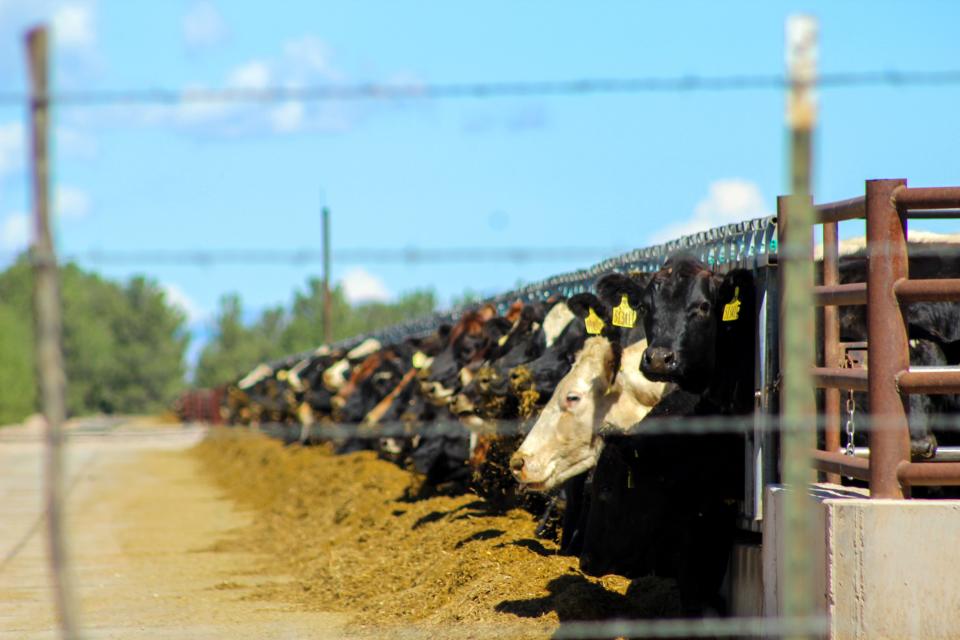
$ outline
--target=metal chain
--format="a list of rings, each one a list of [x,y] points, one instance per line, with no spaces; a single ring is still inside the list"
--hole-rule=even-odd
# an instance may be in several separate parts
[[[845,429],[847,440],[845,451],[845,455],[852,456],[855,454],[854,438],[855,434],[855,411],[854,392],[850,389],[846,403],[847,419],[845,425]]]

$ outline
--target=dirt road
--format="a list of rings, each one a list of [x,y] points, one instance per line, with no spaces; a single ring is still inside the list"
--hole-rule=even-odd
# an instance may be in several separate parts
[[[288,580],[285,576],[252,575],[255,555],[210,550],[217,539],[249,523],[251,515],[237,511],[199,471],[197,460],[185,452],[204,434],[201,430],[118,423],[80,425],[74,432],[67,457],[69,535],[82,624],[86,638],[345,638],[345,615],[294,610],[288,605],[246,598],[252,587]],[[41,472],[42,444],[35,433],[5,429],[0,435],[0,638],[58,638],[46,568]]]

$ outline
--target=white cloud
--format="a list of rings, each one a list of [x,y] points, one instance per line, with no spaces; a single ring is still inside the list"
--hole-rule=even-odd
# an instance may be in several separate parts
[[[96,39],[93,11],[89,5],[71,3],[60,6],[52,15],[53,31],[56,45],[68,49],[88,49],[94,46]]]
[[[65,186],[57,186],[54,198],[54,209],[58,215],[64,218],[83,219],[89,214],[91,207],[89,195],[84,191],[75,187]]]
[[[205,321],[208,315],[204,310],[177,285],[170,283],[165,283],[160,286],[165,295],[166,301],[170,304],[180,309],[186,316],[189,324],[194,324]]]
[[[298,101],[290,101],[272,110],[270,116],[274,131],[286,133],[297,131],[302,125],[304,118],[304,106],[302,102]]]
[[[726,178],[710,182],[707,196],[699,201],[695,207],[693,216],[686,220],[660,229],[651,236],[652,242],[662,242],[727,224],[769,215],[769,209],[757,184],[743,178]]]
[[[270,84],[271,78],[270,68],[266,62],[261,60],[254,60],[234,69],[228,76],[228,85],[233,88],[244,89],[259,90],[267,88]]]
[[[390,300],[391,294],[382,280],[361,268],[356,268],[347,272],[342,280],[342,284],[346,298],[352,304],[363,302],[384,302]]]
[[[0,224],[0,248],[9,252],[16,252],[26,248],[30,241],[30,218],[26,213],[18,212],[8,215]]]
[[[196,49],[215,46],[223,41],[226,37],[228,32],[227,27],[218,9],[212,2],[206,1],[193,3],[184,16],[183,23],[183,37],[187,46]]]
[[[24,163],[25,146],[24,129],[23,125],[19,120],[0,125],[0,179],[21,169]]]

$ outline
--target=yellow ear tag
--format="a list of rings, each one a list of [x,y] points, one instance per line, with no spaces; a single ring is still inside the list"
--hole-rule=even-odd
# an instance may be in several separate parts
[[[722,321],[726,322],[738,320],[739,312],[741,303],[739,299],[739,287],[736,286],[733,300],[725,305],[723,310]]]
[[[629,306],[628,300],[628,296],[623,294],[619,305],[612,310],[612,324],[619,327],[632,328],[635,326],[637,318],[637,312]]]
[[[287,370],[281,370],[277,372],[276,376],[278,380],[282,381],[286,381],[288,377],[288,373]]]
[[[604,321],[596,314],[593,308],[590,308],[588,316],[584,321],[587,333],[593,335],[599,335],[602,331],[605,325]]]
[[[506,343],[508,339],[510,334],[508,333],[501,336],[498,340],[498,346],[502,346]]]
[[[427,357],[422,351],[418,351],[411,357],[411,363],[413,367],[417,369],[421,369],[424,365],[426,363]]]

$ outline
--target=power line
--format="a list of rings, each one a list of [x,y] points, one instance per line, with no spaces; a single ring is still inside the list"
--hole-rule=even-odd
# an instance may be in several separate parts
[[[49,94],[46,101],[61,106],[98,106],[120,104],[248,103],[303,102],[391,99],[427,100],[432,99],[475,99],[521,97],[573,96],[597,94],[669,93],[706,91],[782,90],[789,86],[789,80],[781,74],[737,74],[721,76],[686,75],[669,77],[597,78],[551,81],[509,81],[435,84],[417,83],[390,84],[366,83],[351,85],[280,86],[262,88],[180,89],[65,90]],[[814,83],[821,89],[881,86],[960,86],[960,70],[913,71],[877,70],[824,73]],[[0,92],[0,105],[22,105],[32,98],[21,92]]]
[[[581,261],[623,253],[629,249],[622,247],[502,247],[480,248],[474,247],[422,248],[349,248],[332,251],[333,260],[340,264],[418,264],[539,263]],[[323,251],[311,249],[237,249],[203,250],[181,249],[103,250],[92,249],[64,254],[62,261],[104,265],[172,265],[198,267],[214,266],[223,264],[240,265],[268,265],[322,263]]]

